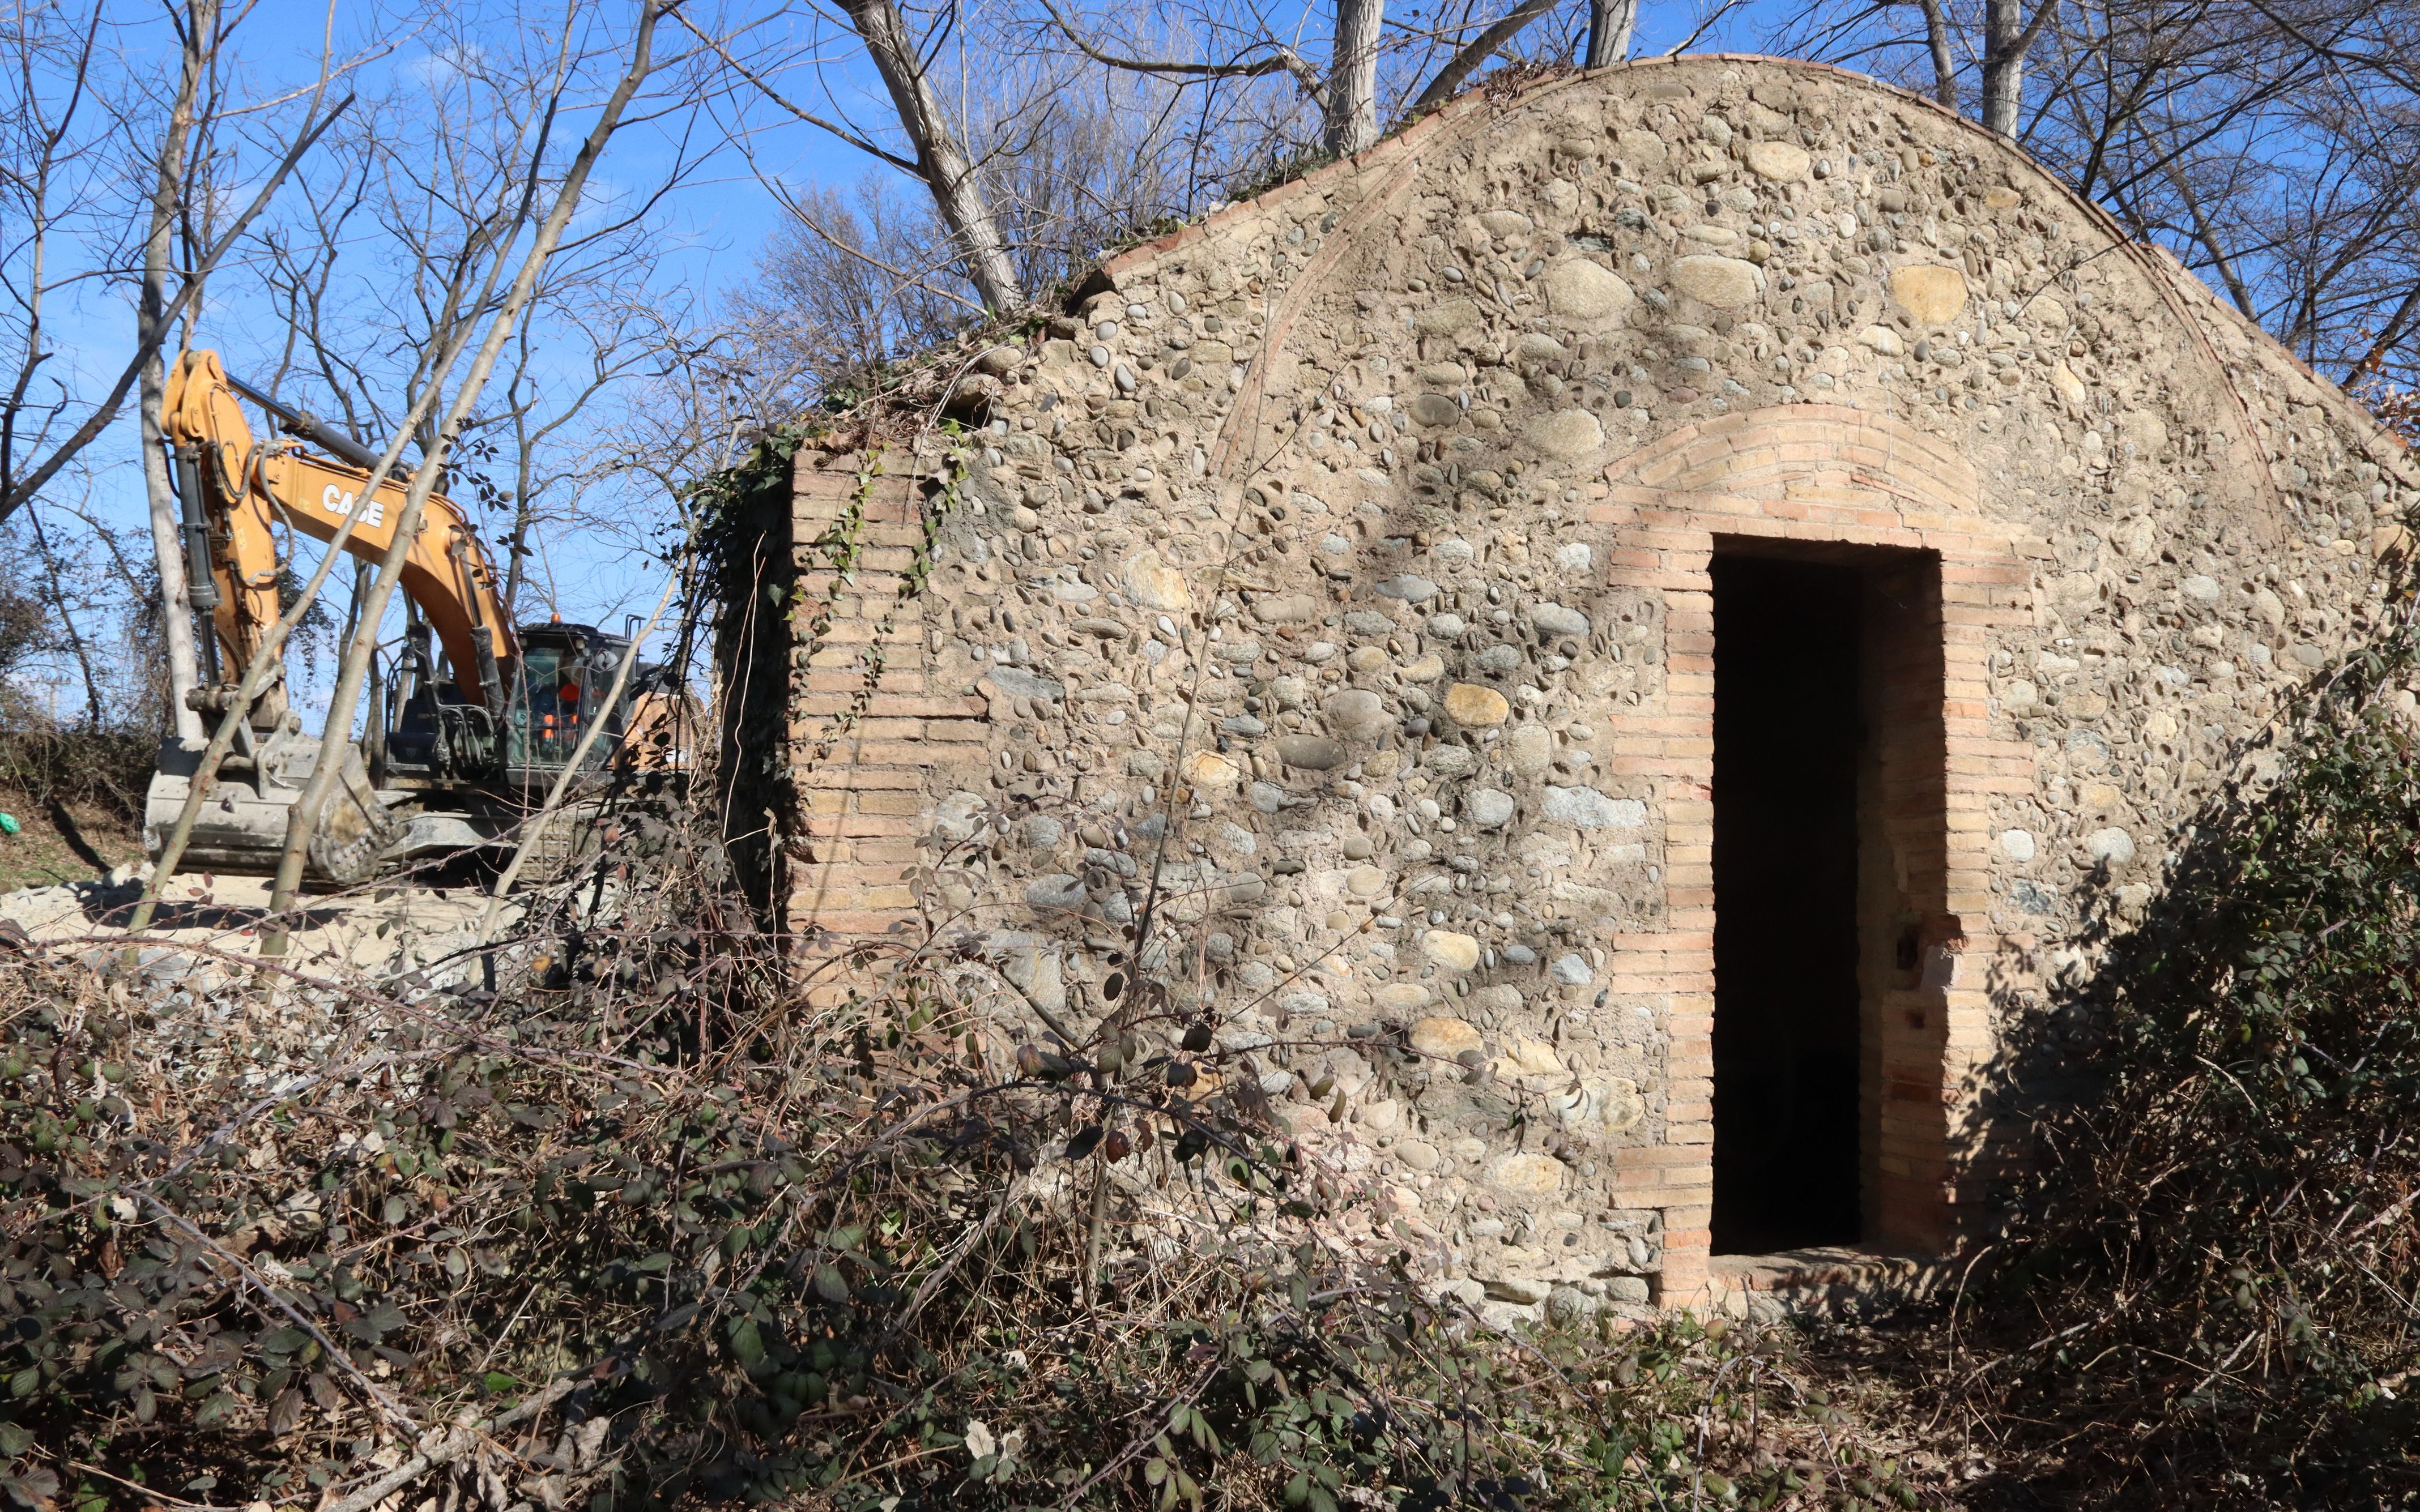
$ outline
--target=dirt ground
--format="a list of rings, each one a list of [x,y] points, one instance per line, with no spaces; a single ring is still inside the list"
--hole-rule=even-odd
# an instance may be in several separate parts
[[[96,880],[116,866],[143,860],[136,818],[125,808],[107,801],[63,802],[29,794],[12,785],[0,785],[0,810],[18,821],[18,834],[0,833],[0,892]]]
[[[417,973],[431,986],[467,979],[476,972],[475,937],[488,900],[477,888],[375,886],[342,894],[305,894],[300,915],[292,921],[286,964],[304,974],[381,980]],[[173,974],[182,963],[191,964],[257,956],[270,896],[269,878],[194,874],[173,878],[146,938],[146,965]],[[98,882],[88,879],[0,892],[0,923],[13,924],[34,941],[106,954],[116,950],[142,889],[139,881]],[[508,905],[498,924],[508,929],[518,911]]]

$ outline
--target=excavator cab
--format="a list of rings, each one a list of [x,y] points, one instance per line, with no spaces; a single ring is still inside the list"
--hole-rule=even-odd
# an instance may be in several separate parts
[[[610,706],[604,702],[630,643],[588,626],[557,623],[523,627],[520,685],[507,712],[504,776],[508,786],[543,787],[566,765],[593,724],[604,725],[586,760],[588,767],[601,766],[618,748],[629,706],[628,692]]]
[[[606,702],[624,658],[630,655],[630,640],[583,625],[552,622],[520,626],[518,675],[506,688],[501,725],[452,680],[437,675],[426,629],[415,625],[407,634],[405,650],[370,711],[372,776],[380,787],[413,788],[475,782],[511,793],[542,798],[592,727],[602,726],[582,763],[583,778],[600,772],[621,753],[633,708],[665,679],[665,670],[644,662],[634,668],[619,698]],[[395,711],[391,722],[380,719],[380,705]]]

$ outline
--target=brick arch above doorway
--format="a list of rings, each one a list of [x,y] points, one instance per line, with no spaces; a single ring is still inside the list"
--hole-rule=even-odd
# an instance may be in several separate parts
[[[2014,535],[1979,518],[1978,472],[1972,463],[1938,440],[1886,415],[1841,406],[1791,405],[1741,411],[1685,427],[1612,463],[1606,470],[1609,506],[1678,507],[1723,516],[1748,514],[1831,532],[1927,532],[1955,529],[1962,551],[2007,549]]]

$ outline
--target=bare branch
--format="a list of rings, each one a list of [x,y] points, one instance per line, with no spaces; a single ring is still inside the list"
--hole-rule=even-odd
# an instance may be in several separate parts
[[[1159,59],[1140,59],[1112,55],[1085,39],[1051,0],[1041,0],[1042,7],[1059,31],[1087,57],[1109,68],[1157,76],[1206,78],[1258,78],[1283,71],[1305,81],[1307,87],[1317,88],[1316,77],[1309,65],[1291,50],[1274,42],[1254,42],[1251,47],[1269,46],[1277,50],[1267,57],[1219,63]]]
[[[6,518],[31,498],[76,455],[100,436],[114,421],[145,365],[156,354],[169,328],[195,296],[210,271],[239,241],[297,164],[355,98],[349,93],[326,115],[309,123],[256,195],[185,280],[178,295],[163,311],[157,328],[147,334],[101,405],[29,474],[14,484],[0,500],[0,519]]]
[[[684,12],[675,9],[672,17],[695,36],[768,99],[803,123],[818,128],[838,139],[906,174],[919,174],[919,166],[914,161],[891,153],[861,134],[797,104],[761,75],[737,60],[722,43],[706,36]]]
[[[1466,46],[1436,73],[1411,106],[1412,114],[1422,114],[1452,99],[1468,76],[1553,6],[1555,0],[1521,0],[1519,5]]]

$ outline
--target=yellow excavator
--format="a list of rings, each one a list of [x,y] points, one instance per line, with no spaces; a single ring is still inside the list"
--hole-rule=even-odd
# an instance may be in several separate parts
[[[401,862],[507,847],[594,723],[603,723],[582,775],[599,777],[612,763],[677,776],[685,766],[677,716],[689,704],[675,671],[641,662],[611,706],[605,701],[632,640],[576,623],[510,625],[495,572],[469,516],[442,494],[431,493],[400,570],[408,621],[399,652],[373,668],[364,739],[346,748],[346,768],[314,833],[309,871],[348,886]],[[392,548],[410,477],[362,494],[378,455],[354,438],[227,375],[215,351],[183,353],[169,373],[163,420],[180,503],[192,609],[208,617],[213,633],[202,637],[202,684],[188,696],[195,709],[223,718],[241,674],[281,612],[277,527],[328,543],[353,518],[346,550],[375,563]],[[283,671],[249,708],[183,855],[186,869],[248,872],[275,871],[290,811],[316,769],[320,741],[290,709]],[[179,814],[202,752],[171,734],[164,743],[147,802],[146,846],[156,858]],[[256,440],[240,403],[247,398],[274,419],[286,437]]]

